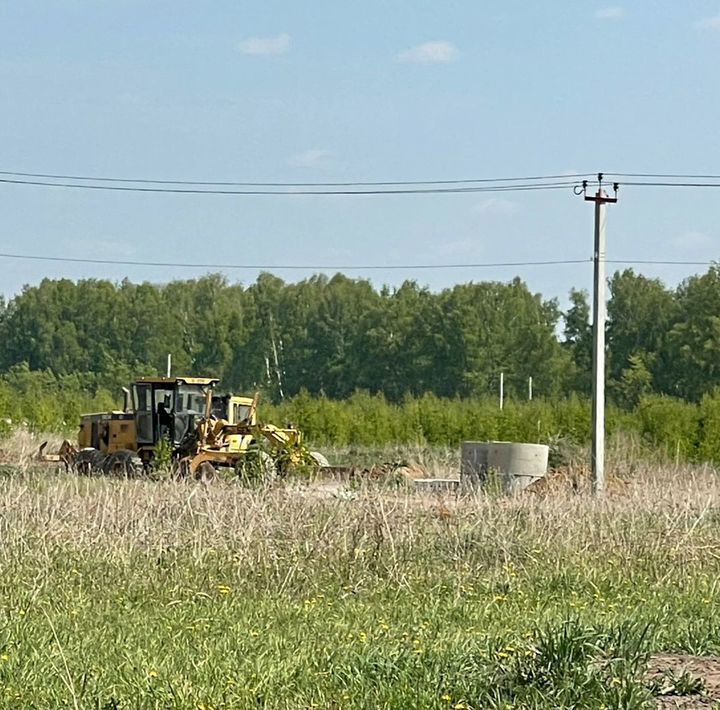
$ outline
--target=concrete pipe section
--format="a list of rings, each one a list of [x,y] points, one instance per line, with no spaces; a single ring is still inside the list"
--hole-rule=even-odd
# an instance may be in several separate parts
[[[462,442],[460,479],[463,486],[467,485],[472,487],[498,484],[503,492],[509,494],[518,493],[545,476],[547,472],[549,449],[548,445],[507,442],[469,442]]]

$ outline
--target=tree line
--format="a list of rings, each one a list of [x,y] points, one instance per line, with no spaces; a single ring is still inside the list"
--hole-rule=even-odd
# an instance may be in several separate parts
[[[0,304],[0,372],[4,380],[30,377],[33,371],[76,380],[90,393],[113,391],[135,376],[164,373],[167,353],[172,353],[175,373],[221,377],[224,390],[241,391],[261,390],[274,402],[303,393],[341,400],[359,390],[382,395],[391,403],[428,394],[444,398],[478,398],[497,393],[499,374],[503,371],[508,398],[525,399],[529,377],[533,378],[535,396],[549,399],[589,394],[592,338],[588,294],[572,290],[569,307],[563,311],[556,300],[531,292],[521,279],[460,284],[435,293],[411,280],[396,288],[374,288],[368,281],[344,276],[317,276],[292,284],[265,272],[250,286],[229,283],[220,274],[162,284],[86,280],[46,279]],[[620,408],[632,408],[648,394],[664,394],[696,402],[720,384],[720,267],[714,265],[704,274],[690,277],[674,289],[629,269],[612,275],[608,308],[608,390],[611,400]]]

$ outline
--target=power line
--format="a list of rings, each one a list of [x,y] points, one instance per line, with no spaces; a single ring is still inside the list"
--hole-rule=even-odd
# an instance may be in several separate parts
[[[674,179],[685,179],[692,180],[707,179],[720,180],[720,175],[706,175],[688,174],[666,173],[603,173],[607,176],[618,177],[641,178]]]
[[[620,181],[616,183],[620,186],[631,186],[654,187],[686,187],[709,188],[720,188],[720,182],[679,182],[657,181]]]
[[[0,253],[0,258],[4,259],[106,265],[175,268],[189,268],[247,270],[330,270],[344,271],[353,270],[363,271],[376,270],[433,270],[542,266],[573,265],[592,263],[592,258],[578,259],[560,259],[528,261],[482,262],[471,263],[407,264],[282,264],[252,263],[244,264],[181,262],[105,259],[8,253]],[[659,260],[635,259],[607,259],[606,264],[676,265],[708,266],[716,263],[711,261]]]
[[[589,263],[589,259],[575,259],[532,261],[468,263],[382,265],[376,264],[356,265],[338,264],[310,264],[306,265],[290,264],[244,264],[173,262],[83,258],[7,253],[0,253],[0,258],[19,260],[46,261],[52,262],[151,267],[220,269],[267,270],[336,270],[340,271],[351,270],[423,270],[511,267],[565,265]]]
[[[0,183],[49,187],[60,187],[84,190],[117,191],[128,192],[187,194],[231,195],[250,195],[254,196],[267,195],[297,196],[324,195],[375,195],[439,194],[462,193],[502,192],[538,191],[571,188],[579,185],[578,181],[565,181],[538,183],[523,183],[508,185],[465,187],[447,187],[372,189],[339,189],[307,190],[303,189],[271,190],[258,189],[246,190],[155,187],[125,186],[113,184],[85,184],[0,178]]]
[[[605,262],[611,264],[628,264],[651,265],[684,265],[707,266],[715,264],[717,262],[711,261],[701,261],[679,260],[641,260],[637,259],[631,260],[606,259]]]
[[[386,186],[452,185],[482,183],[507,183],[556,180],[593,177],[594,173],[568,173],[555,175],[508,177],[510,178],[477,178],[440,180],[360,181],[334,182],[247,182],[225,181],[174,180],[140,178],[130,178],[78,175],[4,171],[0,171],[0,175],[24,178],[37,178],[50,180],[125,183],[139,183],[161,185],[184,185],[230,187],[359,187]]]

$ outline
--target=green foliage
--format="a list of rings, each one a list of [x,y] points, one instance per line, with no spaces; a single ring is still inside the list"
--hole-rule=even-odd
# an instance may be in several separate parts
[[[560,624],[552,624],[536,630],[517,647],[500,642],[487,654],[490,660],[480,665],[478,671],[486,690],[472,698],[472,707],[538,707],[571,708],[586,706],[590,697],[600,707],[623,709],[646,708],[652,703],[651,691],[639,682],[648,659],[647,644],[648,625],[627,623],[611,629],[586,625],[575,617]]]
[[[139,376],[164,373],[167,353],[172,353],[175,373],[218,376],[225,391],[262,391],[269,420],[296,423],[318,444],[378,446],[395,443],[454,445],[465,439],[586,442],[589,436],[592,337],[587,293],[572,290],[568,310],[561,314],[556,302],[532,293],[522,281],[466,283],[435,293],[411,280],[394,289],[375,289],[368,281],[344,276],[317,276],[292,284],[264,272],[251,286],[231,285],[219,274],[161,285],[95,280],[45,280],[0,305],[0,433],[23,421],[33,428],[66,432],[75,428],[80,412],[118,407],[120,387]],[[612,275],[608,308],[608,431],[639,432],[647,443],[677,457],[719,461],[714,390],[720,384],[720,267],[714,266],[705,274],[689,278],[672,292],[659,281],[626,270]],[[506,408],[498,413],[496,399],[501,371],[505,378]],[[525,402],[529,376],[533,378],[535,401]],[[563,342],[556,337],[563,321]]]
[[[697,406],[675,398],[659,395],[646,395],[641,398],[635,411],[632,423],[636,429],[652,446],[663,449],[665,453],[684,459],[694,457],[697,451],[701,459],[705,454],[706,438],[703,434],[701,440],[700,419],[701,414]],[[697,446],[701,444],[699,453]]]
[[[81,413],[112,410],[118,408],[118,402],[99,382],[99,377],[92,375],[56,375],[49,371],[30,371],[26,363],[12,368],[0,378],[0,419],[6,428],[24,424],[33,430],[44,432],[63,432],[74,431],[78,425]]]
[[[705,685],[702,679],[692,675],[686,671],[679,673],[672,671],[667,671],[659,677],[652,680],[650,686],[651,692],[656,696],[665,696],[670,695],[683,697],[682,696],[698,695],[704,691]]]
[[[699,407],[700,417],[700,427],[701,435],[698,448],[698,457],[702,460],[711,461],[715,463],[720,463],[720,387],[712,393],[705,395],[702,400]]]
[[[620,383],[620,400],[629,407],[637,403],[639,396],[653,390],[654,376],[668,379],[667,364],[657,360],[676,314],[676,303],[672,292],[666,289],[660,280],[637,274],[630,268],[613,274],[609,284],[611,296],[608,305],[608,318],[607,339],[610,353],[609,374],[613,381]]]
[[[461,284],[436,294],[409,281],[394,289],[375,290],[369,282],[340,275],[315,277],[290,285],[269,274],[262,274],[251,286],[230,285],[219,274],[163,285],[120,283],[96,280],[45,280],[0,306],[0,373],[25,362],[31,370],[51,371],[59,375],[94,372],[115,386],[137,375],[164,373],[167,353],[172,353],[176,373],[219,376],[227,389],[262,389],[274,400],[297,394],[304,388],[313,394],[342,399],[361,389],[399,403],[405,395],[478,396],[496,391],[498,374],[504,370],[508,395],[524,393],[529,375],[534,377],[536,394],[549,396],[563,391],[568,356],[554,337],[560,314],[556,303],[531,293],[522,281]]]
[[[697,401],[705,394],[720,385],[720,266],[714,265],[705,275],[690,277],[679,287],[676,296],[675,317],[670,326],[663,349],[663,360],[667,365],[665,386],[670,393]]]
[[[170,469],[172,462],[172,455],[173,447],[171,442],[167,439],[162,439],[155,445],[153,465],[156,469],[162,471],[167,471]]]
[[[589,395],[591,391],[592,359],[592,331],[590,323],[590,309],[587,292],[573,289],[569,293],[570,306],[564,317],[564,346],[570,356],[572,364],[568,384],[571,389],[578,394]]]
[[[647,363],[652,362],[653,358],[645,353],[636,353],[628,356],[628,367],[621,369],[619,382],[615,382],[616,397],[621,404],[628,408],[635,407],[643,395],[649,394],[652,389],[652,375]]]

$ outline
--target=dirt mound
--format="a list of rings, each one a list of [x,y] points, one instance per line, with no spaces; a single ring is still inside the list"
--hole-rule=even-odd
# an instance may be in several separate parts
[[[591,480],[591,473],[589,467],[563,467],[548,472],[546,476],[532,483],[526,490],[529,493],[540,495],[550,495],[560,493],[569,493],[586,494],[590,492],[592,487]],[[609,474],[606,478],[606,494],[615,495],[626,493],[627,483],[619,477]]]
[[[402,462],[385,462],[364,466],[331,466],[320,469],[320,473],[323,478],[331,477],[336,480],[351,481],[376,481],[424,478],[428,476],[425,468],[416,463]]]
[[[650,658],[647,679],[657,696],[657,707],[666,710],[677,708],[692,709],[716,707],[720,700],[720,656],[660,655]]]

